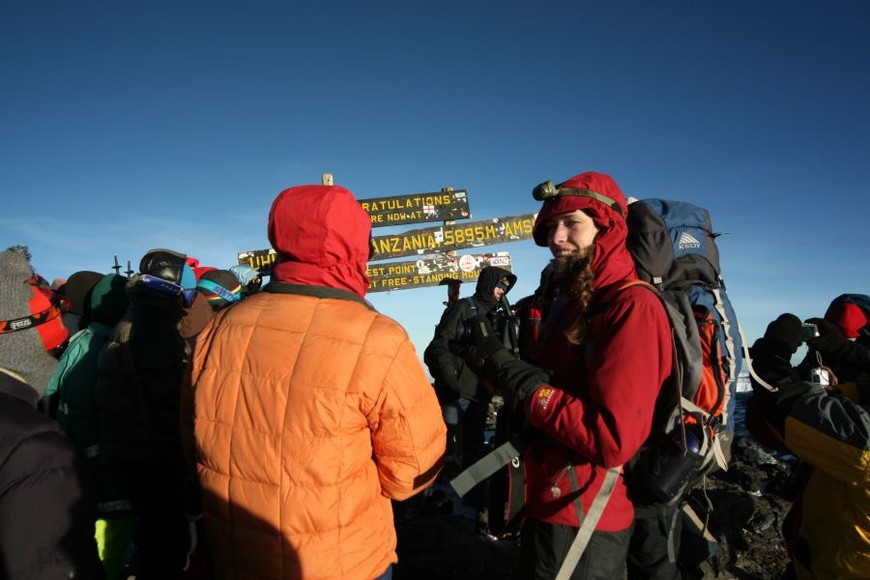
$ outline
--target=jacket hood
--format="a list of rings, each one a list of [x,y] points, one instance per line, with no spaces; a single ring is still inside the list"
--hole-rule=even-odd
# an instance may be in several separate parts
[[[90,300],[91,316],[93,320],[108,326],[113,326],[122,318],[128,307],[129,300],[126,288],[128,279],[118,274],[110,274],[102,277],[92,289]]]
[[[559,193],[544,200],[533,227],[533,237],[537,245],[547,247],[547,233],[546,222],[556,215],[577,210],[581,210],[589,216],[600,230],[595,240],[595,253],[591,267],[595,277],[594,284],[597,289],[623,279],[636,277],[635,265],[626,246],[628,229],[625,217],[628,212],[625,196],[613,178],[608,175],[596,172],[586,172],[575,176],[556,186],[557,190],[563,189],[588,192],[596,196],[566,193]],[[606,203],[609,199],[613,203]]]
[[[478,278],[474,298],[480,302],[494,304],[493,291],[500,282],[505,288],[505,295],[507,295],[511,288],[515,285],[517,278],[514,274],[509,271],[502,268],[491,266],[487,266],[482,269]]]
[[[371,219],[349,190],[339,186],[306,185],[287,189],[280,193],[273,203],[269,216],[268,237],[277,254],[277,260],[271,274],[274,280],[298,284],[325,286],[347,290],[364,297],[369,284],[366,268],[370,252]]]

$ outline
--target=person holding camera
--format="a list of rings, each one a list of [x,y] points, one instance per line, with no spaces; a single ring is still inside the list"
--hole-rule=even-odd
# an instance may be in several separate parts
[[[673,360],[670,322],[659,298],[649,288],[626,284],[637,278],[634,262],[627,248],[627,204],[621,189],[609,175],[586,171],[556,186],[549,182],[537,187],[532,195],[543,204],[532,229],[535,243],[550,248],[554,259],[540,296],[543,316],[534,364],[517,358],[475,324],[477,354],[485,360],[484,372],[503,393],[522,408],[533,431],[523,454],[526,478],[526,518],[521,531],[520,578],[553,579],[564,565],[582,523],[587,520],[601,490],[613,489],[578,563],[565,569],[572,579],[623,578],[635,512],[620,467],[635,455],[650,434],[656,398],[671,373]]]
[[[824,318],[813,318],[805,321],[816,328],[815,336],[807,340],[808,351],[806,357],[797,367],[802,376],[819,365],[819,360],[833,371],[841,382],[858,380],[870,374],[870,324],[865,310],[857,303],[841,301],[846,296],[854,300],[859,297],[868,298],[864,295],[844,295],[834,300],[826,311]]]
[[[870,578],[870,476],[867,466],[870,461],[870,390],[856,382],[842,382],[830,368],[829,385],[803,380],[810,377],[791,365],[790,360],[801,342],[801,323],[797,316],[786,312],[769,324],[763,337],[757,340],[751,350],[751,376],[753,395],[747,404],[746,423],[749,432],[763,445],[800,458],[798,494],[782,528],[791,562],[786,578]],[[830,333],[823,319],[811,319],[807,322],[819,326],[819,336],[807,339],[808,346],[827,352],[848,349],[850,340]],[[869,365],[862,370],[870,373]]]
[[[468,298],[456,300],[445,309],[437,326],[432,340],[424,351],[424,360],[432,376],[448,432],[448,461],[452,458],[457,467],[465,468],[481,457],[485,450],[484,433],[488,409],[493,393],[491,387],[487,387],[479,373],[482,363],[471,340],[470,322],[476,317],[483,316],[492,324],[498,326],[496,317],[508,315],[501,306],[503,298],[516,283],[516,276],[509,271],[498,267],[488,266],[481,269],[474,294]]]

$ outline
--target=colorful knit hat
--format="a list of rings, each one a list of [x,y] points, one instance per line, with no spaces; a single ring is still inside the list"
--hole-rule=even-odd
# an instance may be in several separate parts
[[[197,284],[197,289],[203,296],[207,298],[210,305],[215,309],[219,309],[235,303],[241,300],[242,296],[242,287],[239,281],[233,273],[227,270],[221,270],[215,269],[204,273]]]

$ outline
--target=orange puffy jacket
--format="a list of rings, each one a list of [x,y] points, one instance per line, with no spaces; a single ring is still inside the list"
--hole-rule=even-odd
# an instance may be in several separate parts
[[[270,284],[259,293],[220,313],[201,333],[196,344],[186,402],[196,406],[181,415],[194,420],[195,449],[188,430],[188,454],[196,457],[208,537],[218,578],[372,579],[380,575],[396,560],[396,537],[390,499],[405,499],[427,486],[436,476],[446,444],[446,431],[436,397],[406,332],[398,323],[376,312],[363,298],[367,289],[366,263],[370,255],[371,220],[349,191],[338,186],[307,185],[287,189],[274,200],[269,219],[269,239],[278,256]]]
[[[320,287],[273,283],[260,293],[219,314],[197,339],[192,371],[197,469],[203,495],[206,529],[220,578],[375,578],[396,560],[396,537],[390,499],[406,499],[428,485],[437,474],[446,439],[439,405],[406,332],[393,320],[374,311],[365,301],[348,292]]]

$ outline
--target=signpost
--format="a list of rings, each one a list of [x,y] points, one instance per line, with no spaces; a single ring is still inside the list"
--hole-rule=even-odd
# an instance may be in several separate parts
[[[451,278],[463,281],[472,281],[477,279],[481,269],[487,266],[497,266],[507,270],[511,269],[510,253],[501,251],[478,254],[466,254],[459,257],[444,255],[422,257],[415,261],[401,261],[370,264],[366,271],[370,280],[369,293],[440,285],[442,280]]]
[[[450,220],[467,219],[471,217],[466,190],[451,190],[431,193],[422,193],[358,200],[364,210],[370,215],[373,227],[377,227]]]
[[[274,249],[268,249],[247,251],[238,253],[238,264],[245,264],[258,271],[262,275],[270,275],[272,266],[277,259],[277,255]]]
[[[378,260],[403,257],[499,244],[528,239],[532,238],[532,229],[536,214],[520,215],[493,219],[416,229],[396,234],[373,237],[372,242],[374,253],[372,260]]]
[[[441,225],[409,230],[402,233],[372,237],[373,255],[366,271],[371,282],[367,292],[378,292],[440,285],[443,280],[453,279],[455,284],[476,280],[482,267],[495,266],[511,270],[510,254],[506,252],[494,252],[456,256],[455,251],[530,239],[536,214],[525,214],[456,224],[453,220],[468,220],[470,215],[467,190],[446,188],[439,192],[422,193],[363,199],[358,201],[371,218],[373,227],[390,226],[441,221]],[[278,255],[272,248],[238,253],[238,263],[248,265],[264,275],[269,275]],[[414,256],[417,260],[382,262],[376,261]],[[323,185],[332,185],[332,174],[322,174]]]

